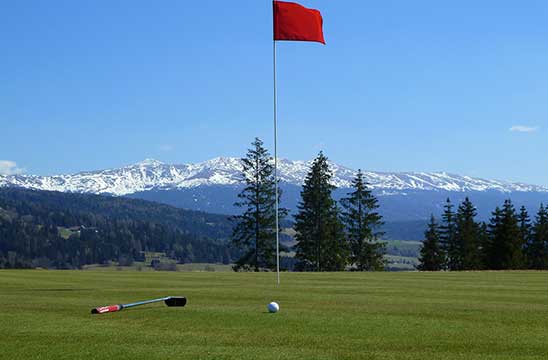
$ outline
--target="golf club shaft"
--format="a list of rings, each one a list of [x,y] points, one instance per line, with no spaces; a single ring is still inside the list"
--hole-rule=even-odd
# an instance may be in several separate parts
[[[164,301],[168,300],[172,298],[170,295],[169,297],[165,297],[156,299],[137,302],[125,304],[112,305],[100,307],[92,309],[92,314],[102,314],[111,312],[115,312],[123,310],[125,308],[133,307],[146,304]]]
[[[143,301],[126,304],[121,305],[123,309],[124,308],[127,308],[141,305],[158,302],[164,301],[169,299],[171,297],[165,297],[161,298],[150,300]]]

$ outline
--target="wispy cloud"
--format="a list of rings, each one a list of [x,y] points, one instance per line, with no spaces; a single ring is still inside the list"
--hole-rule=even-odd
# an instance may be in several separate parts
[[[529,133],[533,133],[538,131],[539,129],[538,127],[534,127],[521,125],[514,125],[516,126],[512,126],[509,130],[512,132]]]
[[[0,175],[13,175],[22,174],[25,170],[25,169],[17,167],[17,166],[16,162],[7,160],[0,160]]]
[[[165,152],[169,152],[173,150],[174,150],[175,147],[172,145],[168,144],[164,144],[159,146],[159,150]]]

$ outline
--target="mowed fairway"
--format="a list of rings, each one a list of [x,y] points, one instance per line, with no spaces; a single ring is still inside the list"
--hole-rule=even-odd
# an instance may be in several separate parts
[[[195,273],[96,271],[0,271],[0,358],[7,359],[369,359],[548,359],[548,273],[536,272],[405,273],[283,273],[280,288],[275,286],[275,273]],[[90,315],[91,307],[148,299],[167,295],[185,295],[189,301],[186,308],[168,308],[160,303],[104,315]],[[266,304],[273,300],[280,302],[281,310],[278,314],[266,313]]]

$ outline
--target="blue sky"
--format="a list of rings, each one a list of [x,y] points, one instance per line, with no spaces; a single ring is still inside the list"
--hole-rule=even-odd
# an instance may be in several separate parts
[[[199,162],[217,156],[241,156],[256,135],[272,147],[272,51],[271,2],[266,0],[214,1],[49,1],[0,2],[0,161],[0,172],[22,172],[41,175],[117,167],[149,158],[175,163]],[[440,171],[548,185],[547,143],[548,119],[548,1],[419,1],[307,0],[300,3],[323,11],[327,47],[314,43],[278,43],[280,156],[292,159],[312,159],[321,149],[334,161],[355,168],[384,171]]]

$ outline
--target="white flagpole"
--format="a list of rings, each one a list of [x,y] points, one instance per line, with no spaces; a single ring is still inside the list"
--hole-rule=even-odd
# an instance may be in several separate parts
[[[280,285],[280,263],[279,240],[279,204],[278,195],[279,191],[278,186],[278,165],[277,142],[277,93],[276,70],[276,42],[274,39],[273,44],[273,53],[274,87],[274,163],[275,185],[275,200],[276,214],[275,218],[276,224],[276,247],[277,269],[277,284]]]

